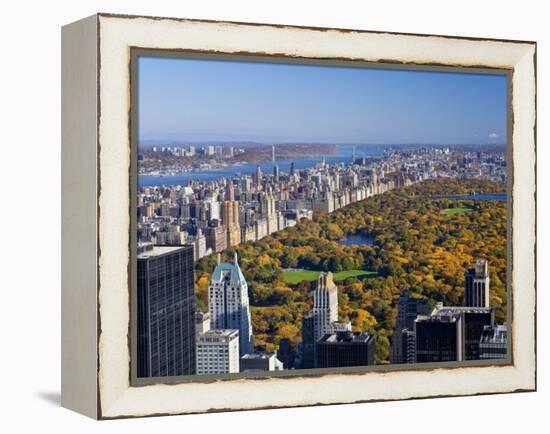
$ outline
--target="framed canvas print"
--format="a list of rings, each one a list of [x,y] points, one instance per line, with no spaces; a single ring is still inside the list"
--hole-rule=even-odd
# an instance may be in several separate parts
[[[98,14],[66,26],[62,30],[62,219],[62,403],[66,407],[98,419],[527,391],[536,389],[535,316],[535,221],[536,44],[529,42]]]

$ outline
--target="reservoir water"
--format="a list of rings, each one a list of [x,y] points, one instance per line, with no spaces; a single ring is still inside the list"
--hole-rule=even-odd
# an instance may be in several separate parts
[[[339,241],[338,244],[343,245],[349,246],[358,245],[373,245],[374,243],[374,238],[372,237],[360,234],[355,234],[357,235],[352,235],[348,236],[344,239]]]

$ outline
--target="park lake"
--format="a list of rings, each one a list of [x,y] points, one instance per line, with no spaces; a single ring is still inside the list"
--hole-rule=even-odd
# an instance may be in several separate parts
[[[338,241],[338,244],[343,245],[349,246],[358,245],[373,245],[374,243],[374,238],[370,236],[364,235],[360,233],[357,234],[348,236],[342,240]]]

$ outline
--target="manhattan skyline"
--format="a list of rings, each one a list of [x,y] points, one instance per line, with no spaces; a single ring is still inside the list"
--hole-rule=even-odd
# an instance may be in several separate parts
[[[139,137],[136,239],[139,265],[138,316],[143,344],[138,355],[144,376],[221,375],[251,372],[419,363],[437,363],[506,358],[508,354],[507,223],[507,76],[352,67],[145,57],[139,59],[138,100]]]
[[[475,144],[486,145],[507,143],[506,75],[416,71],[254,62],[141,57],[139,61],[139,140],[194,141],[311,142],[331,142],[341,144]]]

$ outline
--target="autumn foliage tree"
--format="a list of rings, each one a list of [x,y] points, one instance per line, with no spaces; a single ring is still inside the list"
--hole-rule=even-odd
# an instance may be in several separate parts
[[[462,305],[465,271],[477,257],[488,259],[491,276],[490,303],[496,310],[496,321],[506,321],[506,233],[507,227],[506,204],[498,201],[451,200],[440,196],[468,194],[473,191],[489,193],[505,191],[505,185],[498,183],[475,180],[439,179],[427,181],[366,199],[329,214],[316,214],[313,221],[303,220],[296,225],[255,242],[249,242],[223,252],[224,260],[231,260],[234,251],[238,252],[242,269],[249,286],[255,343],[258,349],[277,350],[280,339],[287,337],[295,347],[301,342],[301,323],[303,315],[310,311],[312,302],[310,293],[316,282],[301,282],[295,285],[286,284],[283,278],[284,268],[295,268],[337,272],[357,269],[377,272],[374,277],[352,278],[336,282],[339,289],[339,320],[350,320],[355,331],[364,330],[376,334],[377,363],[388,363],[389,349],[396,318],[396,303],[402,290],[407,288],[415,297],[427,297],[433,307],[438,300],[447,305]],[[207,288],[210,275],[215,265],[215,254],[198,261],[196,269],[196,292],[198,306],[204,310],[207,305]],[[342,245],[337,242],[348,236],[358,234],[373,237],[373,245]],[[466,207],[468,212],[452,213],[441,212],[452,207]]]

